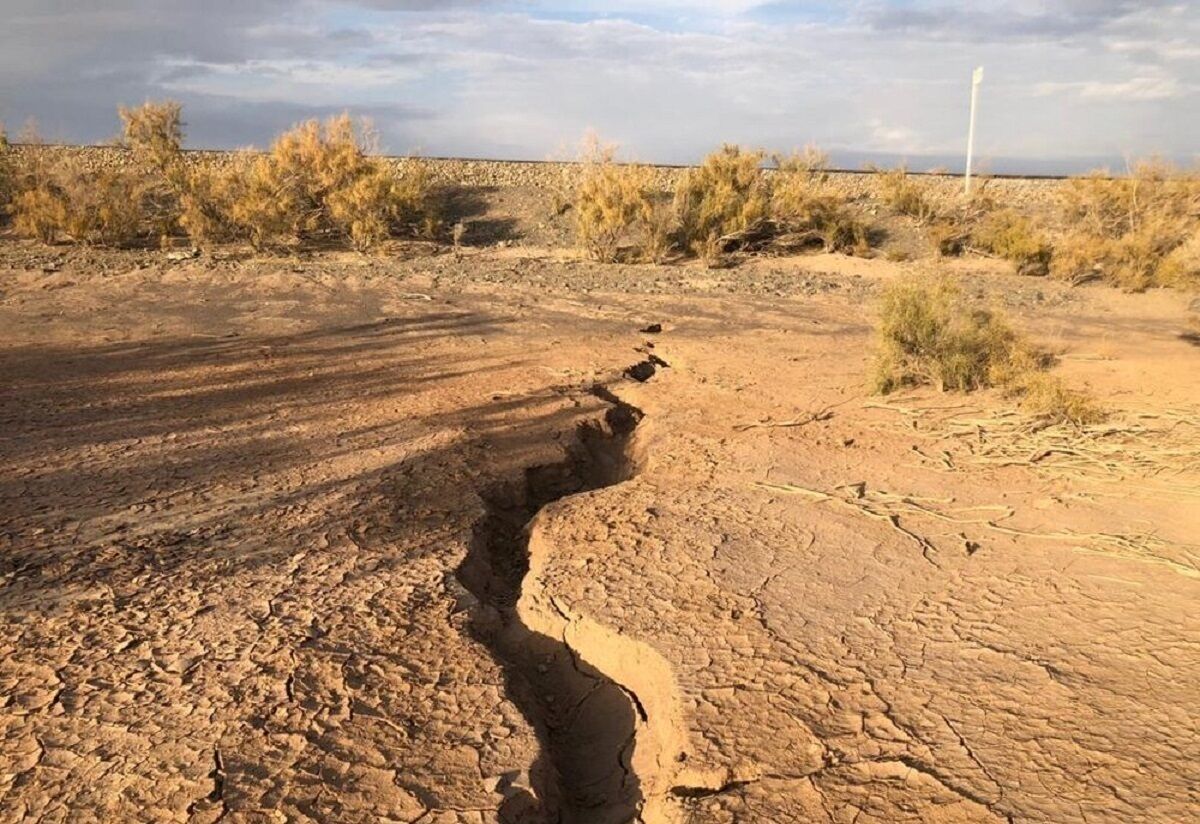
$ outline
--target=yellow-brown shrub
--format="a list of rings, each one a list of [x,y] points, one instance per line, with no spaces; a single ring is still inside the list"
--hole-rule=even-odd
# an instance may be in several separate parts
[[[1066,387],[1059,378],[1044,373],[1051,360],[1033,349],[996,313],[971,304],[956,285],[946,278],[932,279],[911,278],[891,283],[883,293],[878,330],[879,343],[872,376],[875,390],[885,394],[905,386],[932,384],[943,390],[965,391],[998,385],[1032,416],[1047,422],[1080,425],[1098,422],[1105,414],[1098,404],[1086,393]]]
[[[136,176],[117,170],[106,169],[88,170],[74,159],[61,160],[52,166],[37,158],[43,149],[30,150],[30,165],[21,177],[12,208],[15,231],[51,244],[62,234],[79,243],[118,246],[128,245],[142,236],[145,216],[142,207],[144,191]]]
[[[257,248],[281,241],[295,241],[326,232],[346,236],[358,249],[366,249],[389,236],[394,224],[423,218],[428,225],[433,220],[427,204],[428,184],[424,169],[415,162],[409,163],[404,174],[397,176],[378,159],[366,155],[366,138],[346,114],[324,122],[308,121],[279,136],[268,153],[251,161],[237,185],[230,209],[233,224],[246,234]]]
[[[1002,369],[1007,369],[1018,349],[1018,337],[1003,319],[991,312],[968,303],[957,286],[946,278],[929,280],[911,279],[894,282],[885,289],[882,298],[878,331],[879,349],[874,366],[874,384],[877,391],[887,393],[902,387],[930,383],[942,389],[967,391],[991,385]]]
[[[863,255],[869,248],[867,226],[851,212],[844,196],[828,187],[827,157],[814,147],[807,147],[804,151],[787,158],[777,158],[778,169],[773,177],[770,193],[771,215],[783,231],[810,236],[819,241],[826,250]]]
[[[1056,249],[1050,272],[1069,280],[1095,273],[1116,286],[1132,290],[1180,283],[1187,266],[1180,267],[1180,257],[1186,258],[1187,251],[1172,259],[1175,250],[1186,245],[1200,227],[1200,176],[1184,173],[1162,162],[1148,161],[1135,164],[1127,176],[1112,179],[1100,172],[1072,180],[1064,187],[1061,197],[1062,217],[1069,230]]]
[[[728,144],[706,157],[700,167],[690,170],[680,182],[675,195],[675,208],[684,245],[700,254],[713,247],[716,238],[747,229],[767,217],[770,212],[770,193],[760,167],[765,155],[760,151],[752,151]]]
[[[1192,232],[1189,238],[1167,255],[1156,272],[1157,278],[1162,285],[1191,289],[1200,288],[1200,226]]]
[[[1068,424],[1079,427],[1102,422],[1108,415],[1092,396],[1083,391],[1067,387],[1059,377],[1033,370],[1022,373],[1006,385],[1006,394],[1016,399],[1021,409],[1038,420],[1050,424]]]
[[[192,241],[200,244],[228,242],[244,236],[235,220],[234,204],[240,199],[248,167],[252,161],[245,153],[240,153],[224,169],[200,165],[186,166],[183,175],[183,184],[179,193],[179,225]]]
[[[899,214],[911,217],[921,224],[927,223],[936,218],[938,211],[934,197],[926,184],[910,176],[906,168],[902,166],[891,170],[882,170],[878,172],[881,197],[885,204]]]
[[[177,102],[168,100],[159,102],[147,102],[135,108],[119,107],[118,111],[123,127],[123,142],[128,147],[137,163],[154,170],[168,178],[178,174],[183,163],[182,152],[183,133],[182,106]]]
[[[970,230],[970,240],[975,247],[1016,263],[1018,275],[1043,275],[1048,274],[1052,251],[1049,241],[1030,219],[1011,209],[999,209],[984,214]]]
[[[615,163],[615,147],[603,145],[594,139],[585,146],[585,154],[575,190],[575,224],[580,243],[593,259],[609,263],[626,256],[660,262],[673,247],[674,215],[655,187],[653,171],[645,166]]]
[[[13,153],[3,123],[0,123],[0,222],[7,216],[14,194],[14,179],[15,173]]]

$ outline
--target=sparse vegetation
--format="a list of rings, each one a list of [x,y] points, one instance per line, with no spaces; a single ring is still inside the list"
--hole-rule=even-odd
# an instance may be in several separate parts
[[[1044,275],[1048,273],[1052,254],[1052,248],[1047,238],[1035,226],[1031,220],[1012,209],[1005,209],[985,212],[969,231],[970,242],[976,248],[1011,261],[1016,265],[1018,275]]]
[[[778,171],[774,177],[771,192],[771,215],[782,230],[797,237],[797,243],[806,243],[810,238],[829,251],[864,254],[869,247],[867,226],[850,211],[844,196],[832,190],[828,183],[828,157],[813,147],[807,147],[804,151],[778,160]]]
[[[1186,261],[1195,259],[1193,239],[1200,228],[1200,178],[1156,161],[1136,163],[1127,177],[1110,178],[1100,172],[1068,182],[1062,193],[1062,211],[1068,232],[1055,251],[1051,272],[1059,277],[1074,280],[1099,277],[1116,286],[1136,291],[1155,286],[1194,284],[1195,268]]]
[[[142,222],[143,187],[135,176],[123,170],[86,168],[78,158],[56,158],[40,139],[32,123],[22,134],[23,149],[19,158],[14,158],[11,167],[12,202],[10,208],[16,233],[51,244],[64,235],[80,243],[119,246],[129,244],[137,238]]]
[[[1006,387],[1006,393],[1015,399],[1022,410],[1040,421],[1050,424],[1068,424],[1076,426],[1084,426],[1102,422],[1108,415],[1089,393],[1067,387],[1059,377],[1031,369],[1014,376]]]
[[[728,144],[707,157],[699,167],[689,171],[679,185],[675,195],[675,205],[683,245],[707,260],[719,258],[721,251],[717,242],[722,236],[746,230],[770,215],[770,193],[760,166],[765,156],[763,152],[750,150]]]
[[[911,217],[922,225],[935,219],[938,214],[934,197],[929,191],[927,186],[910,175],[904,166],[895,169],[879,171],[881,197],[886,205],[899,214]]]
[[[615,147],[602,145],[595,141],[589,149],[576,192],[575,207],[575,223],[581,243],[592,258],[605,263],[629,257],[661,262],[673,244],[674,214],[655,189],[652,170],[644,166],[619,164],[614,161]]]
[[[990,311],[970,305],[956,286],[947,279],[929,281],[907,280],[894,283],[884,291],[881,308],[879,334],[880,351],[876,360],[874,382],[877,391],[887,393],[905,386],[932,384],[943,390],[967,391],[992,385],[1000,372],[1009,368],[1017,347],[1017,336],[1004,320]]]
[[[1091,424],[1103,418],[1102,410],[1086,393],[1068,388],[1059,379],[1044,372],[1049,360],[1037,353],[995,312],[971,304],[956,285],[944,278],[933,280],[903,280],[890,285],[884,292],[880,313],[879,348],[874,365],[873,381],[876,391],[886,394],[906,386],[932,384],[943,390],[969,391],[999,385],[1032,416],[1051,423]]]
[[[7,214],[8,205],[11,201],[13,183],[12,152],[4,125],[0,121],[0,220]]]
[[[235,182],[208,179],[202,182],[210,197],[229,201],[227,208],[234,231],[247,237],[256,248],[330,235],[348,238],[354,247],[364,251],[386,239],[397,225],[432,224],[426,205],[428,186],[424,170],[416,165],[397,176],[379,160],[367,154],[369,136],[345,114],[322,123],[312,119],[279,136],[268,153],[241,165]],[[203,198],[197,198],[196,211],[204,215]],[[198,217],[195,224],[204,225],[206,220]],[[205,229],[220,228],[209,223]]]
[[[436,220],[428,204],[429,179],[422,164],[409,162],[399,174],[369,153],[370,134],[344,114],[323,123],[309,121],[280,136],[266,155],[243,155],[223,169],[190,164],[182,153],[183,129],[180,104],[169,101],[120,110],[124,145],[132,154],[129,168],[89,170],[71,155],[53,156],[32,136],[12,176],[14,226],[18,232],[50,243],[62,234],[78,242],[123,245],[156,235],[166,243],[181,230],[198,243],[246,239],[258,248],[325,237],[344,238],[360,251],[370,249],[399,229],[436,232]]]

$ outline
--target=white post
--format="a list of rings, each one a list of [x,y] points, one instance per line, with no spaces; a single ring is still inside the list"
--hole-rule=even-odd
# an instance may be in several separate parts
[[[965,195],[970,196],[974,147],[976,116],[979,88],[983,79],[983,67],[979,67],[974,70],[972,81],[970,112],[970,117],[965,176]]]

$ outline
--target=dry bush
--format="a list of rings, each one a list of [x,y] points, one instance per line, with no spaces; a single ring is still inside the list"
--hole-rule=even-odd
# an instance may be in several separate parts
[[[617,164],[614,160],[615,148],[594,142],[588,151],[576,191],[575,208],[575,224],[580,241],[591,257],[599,261],[613,262],[633,252],[637,257],[657,262],[666,256],[673,244],[674,217],[668,204],[663,203],[655,187],[653,170],[644,166]]]
[[[765,156],[763,152],[747,150],[734,145],[727,145],[705,158],[701,166],[688,172],[678,186],[675,196],[675,210],[679,220],[683,244],[705,258],[721,253],[716,240],[725,235],[746,230],[767,217],[770,211],[770,194],[760,166]]]
[[[880,348],[875,365],[874,385],[878,392],[888,393],[904,386],[932,384],[943,390],[971,390],[992,385],[1000,371],[1009,368],[1018,347],[1017,336],[1004,320],[987,310],[969,305],[955,285],[945,278],[931,281],[909,280],[894,282],[883,293],[879,328]]]
[[[143,234],[145,190],[138,175],[123,170],[87,168],[77,155],[58,154],[44,144],[31,123],[22,134],[23,149],[19,157],[14,155],[11,165],[11,211],[14,228],[18,234],[51,243],[64,236],[82,243],[119,246],[131,244]]]
[[[1025,371],[1007,384],[1006,393],[1015,398],[1022,409],[1033,417],[1048,424],[1070,424],[1076,426],[1084,426],[1101,422],[1108,416],[1095,399],[1085,392],[1067,387],[1058,377],[1038,371]]]
[[[919,181],[910,175],[904,166],[895,169],[878,171],[881,196],[885,204],[899,214],[911,217],[921,224],[929,223],[938,216],[936,200],[924,182]]]
[[[1191,236],[1166,256],[1156,272],[1159,282],[1163,285],[1191,289],[1200,289],[1200,226],[1192,232]]]
[[[1016,398],[1022,409],[1041,421],[1054,424],[1069,423],[1080,426],[1101,421],[1105,413],[1087,393],[1068,388],[1058,378],[1044,373],[1052,361],[1032,348],[997,314],[969,303],[955,284],[944,278],[933,280],[910,279],[895,282],[884,291],[879,326],[879,351],[875,360],[873,377],[876,391],[887,393],[905,386],[932,384],[943,390],[967,391],[990,386],[1004,387],[1007,396]]]
[[[176,174],[175,170],[182,165],[183,126],[181,116],[183,107],[177,102],[168,100],[160,102],[147,102],[136,108],[119,107],[118,113],[123,125],[123,141],[133,154],[137,162],[169,176]]]
[[[1110,178],[1099,172],[1070,181],[1061,194],[1062,216],[1069,229],[1055,252],[1051,270],[1056,276],[1075,280],[1095,275],[1122,288],[1137,290],[1187,282],[1187,249],[1173,258],[1177,250],[1188,245],[1200,226],[1200,176],[1184,173],[1164,163],[1153,161],[1136,163],[1126,177]]]
[[[115,246],[129,245],[143,236],[145,216],[142,206],[144,191],[136,176],[110,169],[87,170],[75,159],[62,159],[50,166],[43,160],[31,160],[30,168],[23,172],[13,204],[14,228],[20,234],[51,243],[63,235],[80,243]],[[32,155],[42,154],[40,150],[33,150]]]
[[[821,244],[826,250],[864,255],[869,249],[867,226],[853,214],[843,196],[828,185],[828,160],[826,155],[812,146],[787,158],[777,158],[778,170],[772,182],[771,193],[771,215],[782,230],[802,237],[810,237]]]
[[[1053,251],[1048,240],[1031,220],[1011,209],[1001,209],[985,213],[969,231],[970,242],[974,247],[1016,263],[1018,275],[1047,275]]]
[[[956,220],[939,219],[929,224],[926,233],[938,256],[955,257],[962,255],[967,249],[971,241],[971,230],[961,222]]]
[[[235,218],[235,205],[241,198],[247,169],[251,161],[245,152],[233,159],[227,167],[189,166],[184,171],[183,184],[179,193],[179,224],[193,242],[200,244],[230,242],[244,235]]]
[[[14,153],[9,143],[4,125],[0,122],[0,222],[4,219],[8,213],[14,195],[15,179],[16,174]]]
[[[143,180],[137,175],[121,170],[108,169],[86,170],[78,162],[64,161],[54,172],[55,185],[64,207],[62,228],[69,237],[80,243],[112,246],[125,246],[133,243],[143,236],[146,217],[144,202],[147,194]]]
[[[179,193],[179,222],[196,241],[213,243],[245,238],[259,249],[325,235],[347,238],[356,249],[365,251],[391,236],[395,228],[419,225],[427,232],[436,228],[429,202],[428,173],[424,165],[411,160],[400,173],[393,172],[385,161],[368,155],[372,137],[366,127],[356,127],[347,114],[322,122],[308,121],[279,136],[266,155],[242,154],[224,168],[175,166],[169,149],[146,155],[163,159],[163,175]],[[170,118],[156,118],[150,134],[170,130]],[[171,145],[169,140],[147,140],[148,147]]]
[[[180,228],[181,201],[190,193],[190,172],[182,153],[183,129],[181,104],[169,101],[147,102],[135,108],[120,107],[118,111],[123,126],[122,143],[131,153],[133,162],[129,173],[139,178],[143,211],[153,233],[160,237],[160,243],[165,246]]]

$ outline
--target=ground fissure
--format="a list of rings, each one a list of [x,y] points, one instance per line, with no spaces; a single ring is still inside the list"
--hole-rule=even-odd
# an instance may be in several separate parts
[[[588,662],[588,651],[572,644],[566,633],[550,634],[528,625],[517,608],[530,567],[529,533],[532,521],[548,506],[567,497],[608,487],[632,478],[637,469],[630,442],[644,414],[604,386],[596,386],[591,392],[609,405],[601,417],[578,424],[560,462],[524,468],[517,479],[493,485],[481,494],[486,512],[478,526],[472,549],[458,571],[458,579],[477,600],[470,627],[504,669],[509,695],[536,730],[542,749],[538,759],[529,769],[528,784],[510,796],[500,814],[507,821],[615,824],[640,820],[645,798],[641,778],[631,766],[639,726],[647,721],[647,711],[635,692]],[[571,617],[560,612],[558,617],[567,625]]]

